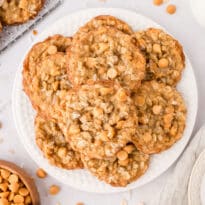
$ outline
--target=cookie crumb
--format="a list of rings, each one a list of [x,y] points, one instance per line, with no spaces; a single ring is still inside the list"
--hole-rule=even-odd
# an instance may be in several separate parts
[[[153,0],[153,4],[157,6],[159,6],[163,4],[163,0]]]
[[[38,33],[38,31],[36,30],[34,30],[32,31],[33,35],[37,35]]]
[[[166,9],[167,13],[171,15],[175,13],[176,11],[176,6],[172,4],[171,4],[169,5],[168,5]]]
[[[52,185],[49,189],[49,194],[51,195],[55,195],[59,193],[60,189],[60,187],[56,185]]]
[[[43,179],[44,178],[48,175],[47,174],[42,168],[39,168],[36,172],[36,174],[38,177]]]

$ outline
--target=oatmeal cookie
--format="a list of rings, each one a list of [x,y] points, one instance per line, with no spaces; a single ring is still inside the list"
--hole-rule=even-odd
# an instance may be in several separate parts
[[[68,57],[65,53],[71,42],[71,38],[68,38],[58,35],[51,37],[44,41],[33,46],[33,47],[27,56],[24,62],[23,77],[23,84],[24,90],[29,97],[31,101],[33,106],[39,113],[45,117],[53,118],[58,115],[58,107],[60,107],[60,98],[67,93],[67,91],[71,89],[71,85],[68,79],[67,72]]]
[[[56,123],[48,120],[44,120],[40,115],[37,115],[35,121],[35,126],[36,142],[38,146],[43,153],[46,158],[48,159],[51,164],[61,168],[70,169],[83,168],[83,165],[80,156],[80,154],[74,151],[73,151],[68,142],[66,142],[65,138],[60,129]]]
[[[134,181],[144,174],[148,168],[149,164],[149,155],[143,153],[137,150],[135,146],[132,144],[128,144],[128,145],[118,152],[116,156],[109,160],[104,159],[98,160],[100,159],[95,159],[84,156],[81,156],[85,167],[95,176],[100,180],[102,180],[109,184],[113,186],[125,186],[130,183]]]
[[[74,39],[71,48],[68,54],[70,56],[69,63],[68,71],[71,82],[75,85],[84,84],[91,80],[95,81],[102,80],[113,80],[121,84],[122,87],[128,87],[132,89],[138,87],[141,81],[144,77],[145,71],[145,59],[134,43],[132,41],[132,36],[125,34],[118,30],[110,27],[101,27],[96,30],[83,34],[79,40]]]
[[[0,8],[0,18],[3,23],[7,25],[20,24],[27,22],[28,20],[33,18],[36,16],[43,6],[45,0],[4,0],[4,1],[1,7]]]
[[[107,158],[112,157],[133,138],[136,132],[137,124],[137,116],[134,103],[128,95],[126,90],[117,85],[113,84],[113,82],[99,82],[92,84],[86,84],[81,86],[75,90],[70,91],[65,97],[64,102],[65,102],[64,109],[62,112],[64,116],[64,123],[63,127],[59,121],[60,126],[73,149],[87,156],[101,159],[105,157]]]
[[[158,153],[167,149],[173,145],[177,141],[181,138],[185,127],[186,121],[186,107],[182,96],[178,93],[176,89],[170,86],[154,81],[147,82],[143,82],[140,88],[139,88],[134,96],[134,100],[135,102],[138,115],[139,125],[138,123],[137,135],[133,138],[133,142],[134,142],[138,149],[147,154],[151,154]]]
[[[185,58],[182,47],[179,42],[169,35],[160,29],[151,28],[144,31],[134,33],[135,38],[141,50],[144,54],[147,62],[146,67],[146,75],[145,80],[156,80],[164,83],[168,85],[175,86],[180,79],[181,79],[181,75],[183,70],[185,66]]]
[[[33,106],[42,116],[55,119],[59,117],[61,98],[68,93],[66,92],[71,89],[71,85],[68,79],[66,70],[67,62],[67,57],[62,53],[57,53],[46,57],[37,65],[35,70],[32,70],[28,73],[24,74],[24,78],[27,80],[24,80],[24,89],[27,94],[28,95]]]
[[[129,25],[123,21],[115,17],[108,15],[101,15],[93,18],[78,30],[78,31],[74,36],[74,38],[79,38],[82,34],[87,33],[94,30],[101,28],[99,27],[107,26],[118,29],[118,30],[123,32],[124,33],[129,34],[133,34],[133,31]]]

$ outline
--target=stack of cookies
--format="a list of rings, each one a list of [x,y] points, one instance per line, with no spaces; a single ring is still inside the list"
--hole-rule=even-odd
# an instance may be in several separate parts
[[[2,30],[2,24],[5,25],[10,25],[21,24],[26,22],[30,19],[33,19],[38,13],[42,8],[44,4],[45,0],[0,0],[0,33]]]
[[[176,85],[180,81],[185,62],[183,50],[178,41],[161,30],[153,28],[142,31],[133,31],[128,24],[112,16],[99,16],[92,19],[77,31],[73,37],[68,37],[57,35],[51,37],[33,46],[24,61],[23,78],[23,87],[37,113],[35,121],[36,143],[50,163],[61,168],[68,169],[86,168],[99,179],[113,186],[125,186],[137,179],[145,173],[149,165],[150,155],[166,150],[182,137],[186,121],[186,108],[183,98],[176,89]]]

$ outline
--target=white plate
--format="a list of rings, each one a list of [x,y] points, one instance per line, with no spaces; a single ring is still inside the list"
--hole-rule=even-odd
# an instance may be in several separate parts
[[[170,167],[182,152],[190,138],[194,126],[197,110],[198,100],[196,83],[194,73],[188,57],[186,55],[186,68],[183,74],[183,78],[178,87],[184,97],[188,108],[187,125],[181,140],[175,144],[172,148],[160,154],[153,156],[148,170],[145,175],[138,180],[123,188],[116,188],[99,181],[85,170],[73,171],[69,171],[57,168],[48,164],[47,160],[42,155],[35,143],[34,128],[33,122],[35,113],[28,99],[22,90],[22,81],[21,72],[23,59],[21,63],[15,79],[12,100],[13,113],[17,130],[21,140],[29,154],[36,163],[47,171],[51,175],[63,183],[75,188],[90,192],[109,193],[125,191],[144,185],[160,175]],[[116,16],[130,24],[134,30],[144,29],[150,27],[156,27],[161,28],[160,26],[151,20],[139,14],[127,10],[112,8],[95,8],[80,11],[72,14],[61,19],[49,26],[42,34],[37,37],[36,42],[41,41],[51,35],[55,34],[72,35],[76,32],[78,28],[94,16],[105,14]]]
[[[203,179],[205,175],[205,151],[204,149],[197,159],[193,167],[190,178],[189,182],[188,191],[188,200],[189,204],[187,205],[198,205],[202,203],[202,197],[204,200],[204,193],[202,193],[202,186],[204,183]]]

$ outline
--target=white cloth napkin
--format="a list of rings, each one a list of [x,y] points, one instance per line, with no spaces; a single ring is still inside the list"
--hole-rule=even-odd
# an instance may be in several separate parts
[[[196,160],[200,154],[205,148],[205,126],[203,126],[194,137],[187,147],[183,154],[182,155],[179,159],[174,169],[173,173],[163,188],[163,189],[160,195],[159,201],[156,205],[188,205],[188,197],[187,190],[188,192],[189,179],[194,165]],[[197,204],[195,205],[199,205],[201,204]]]

